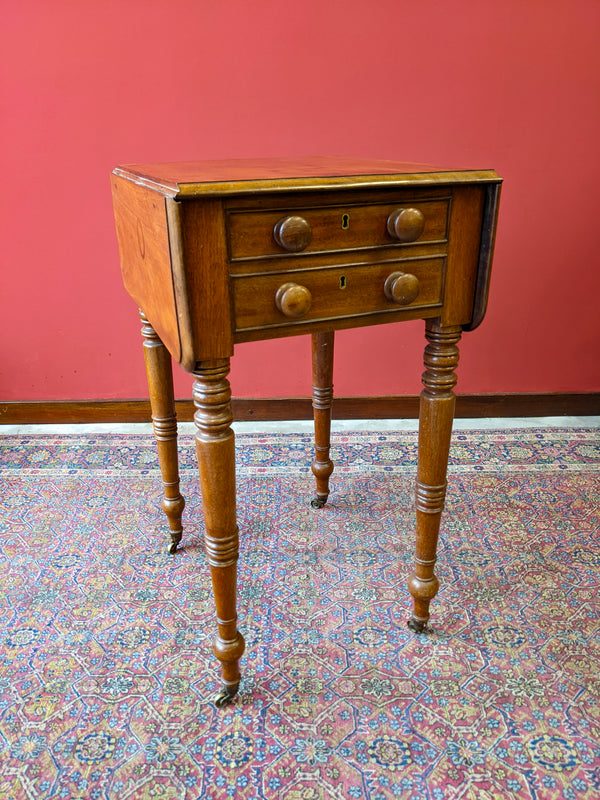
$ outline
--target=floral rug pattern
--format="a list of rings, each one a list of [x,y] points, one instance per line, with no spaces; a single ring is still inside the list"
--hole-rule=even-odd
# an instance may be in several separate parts
[[[405,586],[413,551],[416,433],[334,434],[332,493],[325,509],[312,510],[311,437],[302,434],[237,436],[238,513],[241,535],[239,624],[247,643],[240,694],[229,708],[217,709],[212,701],[220,684],[210,645],[214,630],[210,585],[202,547],[202,517],[192,437],[180,438],[182,490],[187,500],[182,551],[167,555],[167,526],[160,509],[160,477],[151,435],[6,436],[0,443],[0,797],[9,799],[176,800],[281,798],[287,800],[505,798],[556,800],[600,799],[600,436],[592,428],[461,432],[454,436],[437,571],[442,589],[432,605],[432,633],[415,635],[406,626],[411,601]]]

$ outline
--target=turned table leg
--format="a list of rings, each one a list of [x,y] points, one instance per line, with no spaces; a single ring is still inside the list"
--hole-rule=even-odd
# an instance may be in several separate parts
[[[461,333],[461,327],[441,328],[435,320],[426,324],[426,337],[429,343],[425,348],[424,359],[425,371],[422,377],[423,387],[420,402],[418,467],[416,487],[416,516],[417,520],[415,566],[408,580],[408,588],[414,599],[414,613],[408,624],[413,631],[420,632],[426,629],[429,618],[429,606],[439,587],[439,583],[434,571],[441,514],[443,510],[447,484],[446,477],[454,411],[455,397],[453,390],[457,380],[454,371],[458,363],[459,351],[457,346]]]
[[[311,505],[316,508],[322,508],[326,503],[329,493],[329,479],[335,467],[329,457],[330,447],[331,412],[333,397],[333,371],[334,331],[312,334],[312,367],[313,379],[312,402],[314,414],[315,440],[315,459],[311,467],[316,480],[316,498],[312,500]]]
[[[177,439],[177,422],[175,412],[171,359],[168,351],[142,311],[140,310],[145,361],[149,390],[153,425],[156,441],[164,491],[162,506],[168,520],[172,540],[168,552],[174,554],[182,537],[182,518],[185,502],[179,490],[179,481]]]
[[[231,392],[227,376],[229,372],[229,358],[202,363],[193,374],[195,378],[193,393],[195,406],[196,442],[205,525],[205,547],[210,569],[216,608],[218,632],[213,643],[213,652],[222,664],[223,689],[216,699],[217,707],[230,703],[237,692],[240,680],[239,661],[244,651],[244,639],[237,629],[236,594],[239,541],[236,518],[235,453],[233,432],[230,426],[233,420],[231,405]]]

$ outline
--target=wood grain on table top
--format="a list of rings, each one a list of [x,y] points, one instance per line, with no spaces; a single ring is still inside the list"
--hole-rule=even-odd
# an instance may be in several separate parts
[[[471,170],[385,160],[320,156],[295,159],[283,158],[214,160],[119,166],[114,170],[115,174],[138,183],[145,184],[173,197],[213,194],[235,194],[262,190],[279,191],[307,188],[319,189],[376,185],[434,184],[496,182],[499,176],[491,169]]]

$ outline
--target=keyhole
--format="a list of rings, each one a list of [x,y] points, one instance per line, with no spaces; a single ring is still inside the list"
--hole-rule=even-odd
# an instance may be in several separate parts
[[[342,229],[347,230],[349,227],[349,214],[343,214],[342,219]]]
[[[346,288],[346,277],[345,275],[341,275],[339,281],[339,285],[342,290]]]

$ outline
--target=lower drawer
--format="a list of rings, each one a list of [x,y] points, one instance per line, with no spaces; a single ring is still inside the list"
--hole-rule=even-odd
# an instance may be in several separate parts
[[[442,306],[445,265],[444,256],[417,260],[387,261],[383,263],[333,266],[256,276],[232,276],[235,323],[236,332],[286,326],[301,325],[307,321],[318,322],[376,314],[397,313],[404,308],[412,312],[421,308]]]

